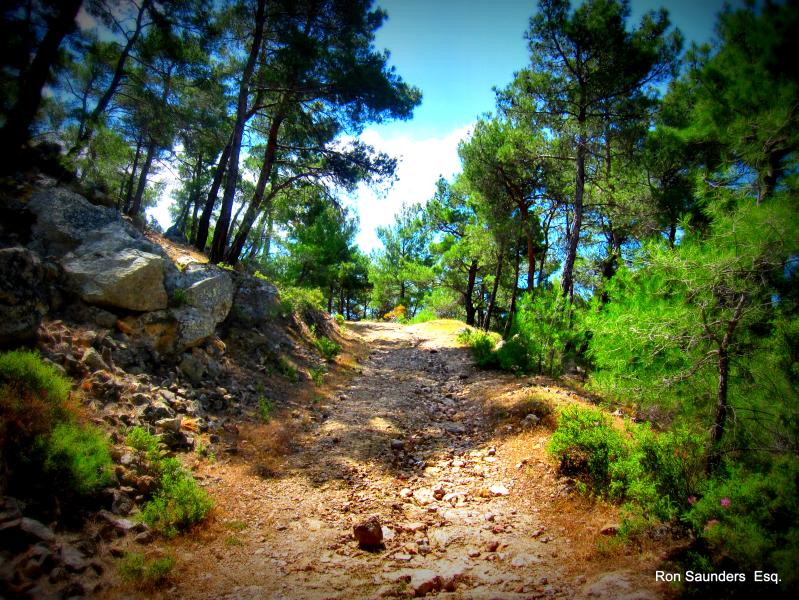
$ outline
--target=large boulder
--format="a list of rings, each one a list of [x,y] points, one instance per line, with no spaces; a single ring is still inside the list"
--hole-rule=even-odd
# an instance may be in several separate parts
[[[42,318],[47,313],[48,307],[44,269],[38,255],[22,247],[0,248],[0,344],[7,345],[25,341],[33,337]]]
[[[81,245],[76,251],[67,255],[62,262],[67,287],[87,303],[138,311],[151,311],[165,309],[168,303],[164,282],[165,261],[161,256],[133,248],[115,249],[117,242],[109,238],[104,238],[93,243]]]
[[[233,282],[229,273],[215,265],[195,263],[188,265],[182,276],[183,288],[185,292],[185,304],[208,314],[214,322],[214,327],[226,318],[232,306],[234,290]]]
[[[58,256],[75,249],[84,241],[88,232],[99,230],[114,222],[122,222],[119,215],[113,208],[94,206],[80,195],[60,187],[47,187],[34,192],[26,208],[36,217],[32,229],[32,248],[45,254]]]
[[[280,302],[278,290],[273,284],[262,279],[250,276],[242,276],[233,300],[233,308],[231,312],[231,320],[237,324],[246,327],[253,327],[270,320],[274,319],[276,315],[280,313]]]

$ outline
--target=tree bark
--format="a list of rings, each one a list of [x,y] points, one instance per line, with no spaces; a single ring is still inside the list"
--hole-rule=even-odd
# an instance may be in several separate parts
[[[232,141],[232,135],[231,140],[227,143],[220,156],[216,169],[212,183],[207,196],[205,205],[197,227],[196,237],[193,237],[194,246],[200,251],[204,251],[210,227],[210,221],[224,174],[229,160]]]
[[[130,176],[128,179],[123,206],[118,206],[122,212],[127,213],[130,209],[133,196],[133,187],[139,162],[141,155],[143,140],[139,137],[137,140],[136,150]],[[122,198],[120,198],[120,203],[122,203]]]
[[[29,140],[31,127],[41,104],[43,89],[58,58],[58,50],[63,40],[75,27],[75,20],[83,0],[62,0],[58,5],[57,13],[50,23],[28,71],[20,79],[21,83],[16,101],[8,113],[5,124],[0,132],[0,139],[9,152],[8,156],[14,158],[16,150]]]
[[[475,316],[476,310],[472,300],[478,266],[478,262],[474,259],[469,266],[467,285],[464,295],[464,299],[466,314],[466,325],[475,326]]]
[[[239,160],[244,129],[246,124],[247,116],[247,105],[249,94],[250,84],[261,48],[266,17],[265,7],[267,0],[258,0],[256,10],[253,40],[240,84],[237,102],[236,119],[231,140],[230,158],[225,177],[225,183],[219,219],[216,224],[210,252],[210,260],[216,263],[222,261],[225,257],[226,246],[231,220],[231,215],[239,173]]]
[[[584,133],[579,134],[576,156],[576,172],[574,206],[574,217],[569,233],[566,258],[564,262],[561,286],[565,298],[569,298],[570,304],[573,300],[573,272],[579,241],[583,212],[583,205],[585,181],[585,166],[587,155],[586,139]],[[581,128],[585,118],[582,112],[579,121]]]
[[[263,201],[267,183],[271,180],[276,157],[278,136],[281,125],[284,119],[283,115],[276,115],[272,120],[268,136],[264,159],[254,193],[245,213],[241,224],[234,239],[225,255],[225,261],[232,266],[238,262],[240,255],[253,224],[258,216]],[[272,191],[266,201],[271,204],[271,200],[274,195],[274,191]]]
[[[135,218],[140,212],[144,192],[146,185],[148,175],[156,152],[157,144],[154,138],[151,137],[147,149],[146,158],[141,170],[138,183],[137,188],[130,207],[127,213],[130,217]]]
[[[488,307],[486,313],[484,325],[484,330],[489,332],[490,322],[495,306],[498,289],[503,267],[504,259],[504,241],[500,246],[500,251],[499,251],[497,268],[495,274],[495,279],[492,290]]]
[[[509,309],[508,319],[505,326],[503,334],[504,339],[508,338],[512,329],[513,321],[515,315],[518,292],[518,283],[520,268],[520,253],[517,246],[515,261],[514,274],[514,279],[512,291],[511,301]]]

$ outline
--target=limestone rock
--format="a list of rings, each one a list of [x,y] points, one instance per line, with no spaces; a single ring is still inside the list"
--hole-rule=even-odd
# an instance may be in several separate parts
[[[277,288],[273,284],[254,277],[241,278],[232,303],[234,307],[231,313],[231,320],[240,325],[247,327],[252,327],[269,320],[274,319],[280,310],[280,306]]]
[[[78,247],[84,240],[87,232],[99,230],[112,223],[121,221],[119,214],[113,209],[93,205],[80,195],[62,188],[55,187],[38,190],[32,195],[27,208],[37,218],[32,228],[32,244],[34,249],[52,255],[62,255]]]
[[[68,287],[87,303],[139,311],[152,311],[167,308],[167,297],[163,282],[164,274],[164,259],[157,255],[135,249],[112,250],[101,243],[82,245],[77,251],[66,256],[62,263]]]
[[[44,269],[40,260],[36,254],[22,247],[0,248],[0,344],[13,344],[27,340],[33,337],[42,318],[48,311]]]
[[[381,544],[383,540],[383,533],[380,520],[377,516],[372,516],[356,524],[353,528],[353,534],[360,546],[371,547],[377,546]]]

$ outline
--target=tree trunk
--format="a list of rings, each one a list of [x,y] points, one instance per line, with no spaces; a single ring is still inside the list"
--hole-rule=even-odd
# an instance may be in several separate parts
[[[134,218],[139,214],[146,185],[147,179],[156,151],[157,145],[155,139],[151,137],[147,149],[146,157],[140,173],[137,188],[130,207],[127,213],[130,217]]]
[[[75,20],[83,0],[62,0],[57,4],[58,9],[47,30],[28,71],[20,78],[20,86],[16,101],[7,115],[5,124],[0,132],[0,138],[4,147],[9,151],[7,155],[13,159],[15,153],[30,137],[30,129],[41,104],[43,88],[51,74],[51,69],[58,59],[58,51],[63,39],[75,28]]]
[[[222,181],[229,159],[231,150],[232,136],[221,153],[212,183],[207,196],[205,205],[197,227],[196,237],[193,237],[194,246],[200,251],[204,251],[210,227],[210,221]]]
[[[576,156],[576,173],[574,203],[574,218],[569,232],[566,258],[564,262],[561,286],[564,296],[569,302],[573,302],[573,272],[579,241],[583,212],[583,204],[585,181],[585,166],[587,155],[586,136],[582,131],[579,135]],[[584,112],[583,111],[578,119],[581,130],[585,119]]]
[[[504,339],[508,338],[512,329],[513,321],[515,315],[518,292],[518,283],[520,268],[520,253],[517,246],[515,261],[514,278],[511,300],[508,317],[503,334]]]
[[[232,265],[237,263],[252,226],[258,216],[264,197],[267,182],[272,181],[273,187],[266,201],[271,205],[271,201],[275,194],[272,172],[274,167],[276,155],[279,130],[284,119],[283,115],[276,115],[271,122],[264,159],[254,193],[235,238],[227,252],[225,258],[227,263]],[[267,210],[272,210],[270,205]]]
[[[132,49],[139,37],[143,28],[143,16],[152,4],[152,0],[143,0],[139,8],[135,29],[123,48],[118,59],[112,79],[108,87],[87,119],[79,134],[75,143],[69,151],[69,156],[75,156],[88,144],[99,121],[100,117],[106,110],[110,102],[117,90],[124,74],[125,65]]]
[[[724,336],[719,344],[717,365],[718,379],[715,413],[713,427],[711,434],[711,455],[708,464],[708,471],[712,471],[719,464],[719,457],[716,452],[724,435],[729,411],[728,398],[729,372],[729,349],[732,342],[733,336],[742,315],[747,295],[741,293],[733,315],[727,326]]]
[[[130,210],[133,194],[133,186],[141,154],[143,142],[142,138],[137,138],[137,144],[130,176],[128,179],[127,187],[123,205],[119,207],[122,212],[126,213]],[[120,202],[123,200],[120,197]]]
[[[468,273],[467,287],[464,296],[466,315],[466,325],[475,326],[475,314],[476,310],[472,300],[478,266],[478,262],[474,259],[470,265]]]
[[[495,274],[495,279],[492,290],[483,328],[485,331],[489,331],[490,326],[490,322],[495,306],[498,289],[503,267],[504,259],[504,254],[505,246],[504,248],[504,241],[500,246],[500,251],[499,251],[497,268]]]
[[[250,84],[261,48],[266,17],[265,12],[266,0],[258,0],[256,10],[253,40],[240,84],[237,102],[236,119],[231,140],[231,149],[225,179],[225,184],[219,218],[216,224],[210,252],[210,260],[215,263],[223,260],[225,256],[226,245],[231,221],[231,215],[239,173],[239,160],[244,129],[246,124],[247,116],[247,105]]]

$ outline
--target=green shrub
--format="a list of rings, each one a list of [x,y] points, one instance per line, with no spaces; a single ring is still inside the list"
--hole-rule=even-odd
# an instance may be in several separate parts
[[[425,308],[416,313],[416,314],[413,318],[408,321],[410,324],[414,324],[423,323],[438,319],[438,316],[435,311],[429,308]]]
[[[280,295],[283,311],[287,313],[296,313],[303,314],[309,311],[324,311],[324,295],[321,290],[314,288],[306,288],[285,286],[280,289]]]
[[[475,362],[478,366],[486,368],[495,367],[498,365],[497,355],[495,349],[497,342],[501,339],[499,335],[495,333],[490,333],[475,329],[465,328],[458,333],[457,339],[462,343],[469,345]]]
[[[185,471],[176,459],[172,458],[163,460],[160,465],[162,472],[160,487],[152,499],[145,504],[141,514],[144,522],[167,537],[173,537],[193,524],[204,519],[213,506],[212,501],[205,490],[199,487],[191,474]]]
[[[71,387],[70,381],[59,373],[55,367],[43,361],[38,353],[25,350],[17,350],[0,354],[0,383],[3,387],[10,386],[44,397],[54,407],[61,407],[68,398]]]
[[[128,431],[126,438],[126,444],[130,447],[138,451],[151,455],[155,455],[159,449],[159,441],[158,437],[150,433],[141,426],[135,426]]]
[[[277,366],[280,373],[284,376],[290,381],[296,383],[299,379],[299,373],[297,368],[285,356],[281,356],[278,358],[278,362]]]
[[[337,343],[324,336],[320,336],[315,341],[315,345],[321,356],[327,360],[333,360],[341,352],[341,346]]]
[[[725,473],[707,482],[701,491],[701,496],[687,514],[686,520],[691,524],[697,536],[707,544],[716,561],[725,558],[732,559],[740,569],[756,569],[779,573],[784,587],[795,588],[799,583],[799,573],[796,568],[796,558],[799,554],[799,459],[793,455],[774,458],[769,470],[764,473],[747,472],[741,466],[729,466]]]
[[[180,288],[176,288],[173,293],[171,300],[172,300],[171,304],[176,307],[179,307],[185,305],[188,299],[187,290]]]
[[[261,419],[266,424],[271,418],[272,414],[274,410],[274,402],[270,399],[264,396],[260,396],[258,399],[258,412]]]
[[[335,322],[340,326],[345,324],[345,317],[342,315],[337,313],[334,317]]]
[[[47,443],[45,470],[55,475],[58,480],[63,480],[70,488],[83,495],[94,493],[109,483],[112,469],[112,461],[106,436],[98,429],[90,426],[80,427],[72,423],[61,423],[54,428]]]
[[[629,444],[621,432],[613,427],[611,417],[598,409],[572,405],[562,409],[559,416],[558,426],[549,443],[549,452],[559,460],[561,472],[568,474],[584,476],[592,490],[599,493],[607,492],[611,483],[611,463],[622,460],[630,454]]]
[[[526,372],[530,370],[530,358],[527,347],[519,340],[518,336],[515,336],[504,343],[496,352],[496,361],[501,370],[514,371]]]
[[[315,385],[321,385],[323,382],[325,374],[328,372],[326,366],[322,365],[318,367],[314,367],[310,368],[309,373],[311,378]]]
[[[600,495],[616,501],[625,502],[623,531],[627,533],[639,531],[657,522],[674,520],[690,506],[689,500],[701,484],[703,476],[704,436],[681,428],[667,433],[654,433],[648,425],[627,423],[624,430],[614,427],[611,417],[599,409],[572,405],[561,410],[557,429],[550,440],[548,451],[559,460],[561,472],[582,478],[585,493]]]
[[[127,552],[119,559],[118,570],[123,580],[134,585],[139,588],[149,588],[154,587],[165,582],[175,565],[175,559],[171,555],[159,558],[147,559],[143,554],[136,552]]]

